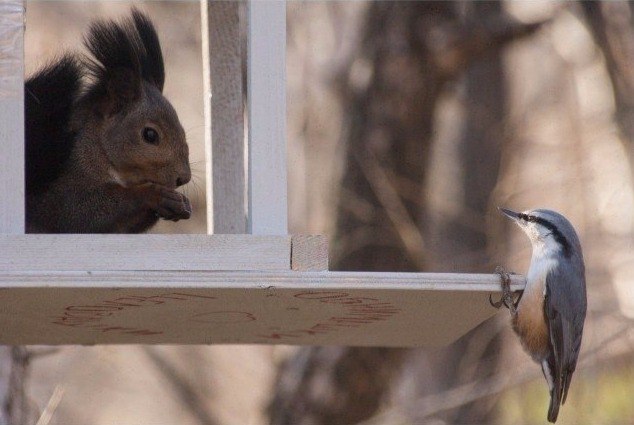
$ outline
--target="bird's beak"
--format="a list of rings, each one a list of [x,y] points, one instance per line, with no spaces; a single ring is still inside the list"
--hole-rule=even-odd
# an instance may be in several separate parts
[[[518,221],[519,219],[519,213],[515,212],[511,210],[499,207],[498,208],[502,214],[503,213],[506,216],[514,221]]]

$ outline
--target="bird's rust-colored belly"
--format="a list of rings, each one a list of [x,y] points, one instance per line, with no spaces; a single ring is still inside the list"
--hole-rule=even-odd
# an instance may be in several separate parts
[[[547,326],[544,313],[544,282],[541,280],[536,282],[525,290],[517,310],[517,314],[513,321],[513,328],[519,336],[523,347],[531,356],[534,360],[540,362],[547,355],[549,347],[549,339]]]

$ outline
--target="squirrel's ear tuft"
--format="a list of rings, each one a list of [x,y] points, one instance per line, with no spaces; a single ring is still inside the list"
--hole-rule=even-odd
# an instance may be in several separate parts
[[[84,42],[91,55],[85,58],[85,63],[93,80],[88,87],[87,93],[106,114],[116,113],[140,97],[144,82],[154,86],[162,92],[165,78],[163,57],[157,33],[151,21],[137,9],[133,8],[132,17],[122,22],[107,21],[100,21],[92,24]]]
[[[116,113],[141,96],[141,87],[140,52],[143,48],[135,28],[128,23],[120,24],[113,22],[105,22],[101,21],[92,24],[84,42],[92,56],[84,59],[92,80],[87,91],[88,96],[92,97],[104,114],[111,114]]]
[[[165,78],[164,64],[162,52],[158,36],[156,31],[150,19],[137,9],[133,7],[132,12],[132,18],[144,49],[144,53],[140,58],[140,66],[142,75],[144,79],[157,87],[162,92],[164,84]]]

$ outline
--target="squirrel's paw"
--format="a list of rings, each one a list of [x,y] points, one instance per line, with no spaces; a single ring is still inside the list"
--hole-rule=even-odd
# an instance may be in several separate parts
[[[161,195],[156,212],[159,217],[166,220],[177,221],[181,219],[189,219],[191,216],[192,210],[190,202],[186,196],[174,190],[164,187],[160,188],[160,195]]]

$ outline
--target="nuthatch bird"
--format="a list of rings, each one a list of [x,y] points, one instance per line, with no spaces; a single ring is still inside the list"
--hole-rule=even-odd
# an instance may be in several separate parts
[[[510,290],[510,279],[502,272],[503,299],[495,307],[504,303],[511,312],[513,329],[519,337],[523,347],[541,367],[549,388],[551,398],[548,413],[548,420],[554,423],[558,415],[560,404],[565,403],[572,376],[575,369],[579,354],[587,306],[584,262],[579,239],[572,225],[564,216],[551,210],[539,209],[519,213],[500,207],[501,212],[515,222],[528,236],[532,245],[532,258],[526,277],[526,287],[516,303]]]

